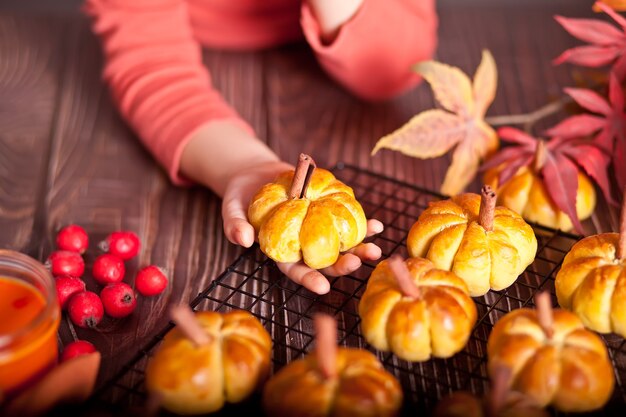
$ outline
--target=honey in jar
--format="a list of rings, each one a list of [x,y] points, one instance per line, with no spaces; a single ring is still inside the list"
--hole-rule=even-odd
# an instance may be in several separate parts
[[[0,403],[16,394],[36,381],[55,365],[58,357],[57,333],[60,317],[60,312],[53,278],[41,263],[21,253],[0,249]]]

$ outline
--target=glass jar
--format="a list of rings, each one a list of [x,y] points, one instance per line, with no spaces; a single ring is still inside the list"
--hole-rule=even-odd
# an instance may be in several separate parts
[[[61,315],[57,298],[54,279],[46,268],[38,261],[24,254],[9,250],[0,250],[0,403],[16,394],[36,381],[56,364],[58,355],[57,332]]]

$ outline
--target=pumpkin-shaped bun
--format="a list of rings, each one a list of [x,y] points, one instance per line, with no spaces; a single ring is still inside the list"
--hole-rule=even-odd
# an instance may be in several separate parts
[[[551,405],[563,412],[582,412],[594,410],[603,406],[611,396],[614,385],[614,375],[606,347],[599,336],[585,329],[581,321],[571,312],[560,309],[555,309],[549,320],[541,319],[542,313],[532,309],[522,308],[510,312],[497,322],[488,339],[488,369],[491,374],[495,367],[501,365],[509,367],[512,371],[511,388],[529,396],[542,406]],[[546,292],[548,308],[551,308],[548,294]],[[552,324],[546,325],[546,320]]]
[[[542,178],[529,167],[521,167],[515,176],[503,184],[498,184],[499,171],[505,167],[497,167],[486,171],[484,178],[485,183],[490,185],[497,190],[498,204],[505,206],[522,215],[525,220],[549,227],[566,231],[572,230],[573,225],[567,214],[560,210],[548,195]],[[576,198],[576,211],[579,220],[583,220],[591,216],[595,208],[596,202],[596,195],[595,190],[589,178],[583,173],[578,171],[578,188]]]
[[[587,237],[576,243],[565,257],[561,267],[556,277],[555,287],[559,304],[564,308],[573,311],[589,329],[602,333],[614,332],[626,338],[626,190],[621,215],[620,233],[605,233]]]
[[[395,377],[386,371],[376,357],[371,352],[360,349],[336,347],[336,333],[334,320],[327,316],[317,316],[316,321],[316,342],[315,351],[302,359],[291,362],[284,367],[269,380],[265,387],[263,395],[263,405],[266,415],[276,417],[323,417],[327,416],[356,417],[389,417],[397,415],[402,403],[402,389]],[[319,326],[322,322],[326,324],[333,323],[328,326]],[[320,337],[320,333],[327,335]]]
[[[177,326],[169,332],[154,356],[150,359],[146,371],[146,384],[148,391],[157,394],[161,399],[161,405],[169,411],[179,414],[204,414],[219,410],[225,402],[234,403],[242,401],[257,389],[265,380],[269,372],[271,348],[272,344],[270,336],[258,320],[246,311],[234,311],[222,314],[208,311],[195,313],[196,322],[207,335],[207,342],[200,345],[191,340]]]
[[[505,207],[495,207],[495,195],[487,185],[480,195],[467,193],[443,201],[431,202],[410,230],[407,241],[408,250],[411,257],[424,257],[432,261],[437,268],[452,271],[466,282],[471,296],[482,296],[490,290],[501,290],[509,287],[534,259],[537,248],[537,240],[531,227],[515,212]]]
[[[314,168],[308,179],[308,183],[295,188],[305,191],[292,193],[292,183],[306,174],[307,163],[301,163],[310,157],[301,155],[301,159],[296,170],[283,173],[273,182],[262,187],[253,198],[248,209],[248,218],[258,234],[260,248],[270,258],[278,262],[296,262],[302,260],[311,268],[320,269],[334,264],[342,252],[352,248],[362,242],[365,237],[367,229],[366,217],[361,206],[354,196],[353,190],[338,180],[327,170]]]
[[[437,269],[431,261],[421,258],[411,258],[403,261],[397,257],[379,263],[372,273],[359,305],[359,312],[363,334],[368,343],[380,350],[391,351],[399,357],[409,361],[425,361],[432,357],[447,358],[462,350],[466,344],[477,317],[476,306],[470,297],[466,283],[452,272]],[[409,284],[414,286],[414,295],[403,289],[398,279],[402,271],[394,271],[399,267],[407,271]]]

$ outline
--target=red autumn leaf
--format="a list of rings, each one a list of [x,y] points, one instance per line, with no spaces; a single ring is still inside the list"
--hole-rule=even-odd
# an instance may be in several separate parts
[[[590,67],[600,67],[613,63],[613,70],[621,80],[626,76],[626,20],[607,5],[601,2],[596,2],[594,6],[609,15],[620,27],[619,29],[613,25],[603,21],[591,19],[568,18],[561,16],[554,16],[558,23],[571,35],[590,44],[569,49],[565,51],[552,62],[557,65],[567,62],[573,64]]]
[[[596,132],[602,128],[605,124],[605,120],[600,117],[587,114],[581,114],[572,116],[562,121],[555,126],[549,129],[546,133],[550,136],[555,136],[567,138],[587,136]]]
[[[608,202],[615,203],[610,194],[610,183],[608,177],[608,166],[610,162],[610,156],[604,152],[591,141],[574,138],[552,137],[545,145],[546,157],[545,162],[539,172],[543,179],[548,195],[560,210],[567,214],[578,232],[584,232],[576,214],[576,197],[578,185],[578,173],[580,169],[598,183]],[[505,127],[497,130],[501,140],[512,144],[503,148],[481,166],[481,171],[503,166],[498,175],[498,184],[503,184],[515,176],[519,169],[526,166],[534,170],[535,156],[539,140],[515,128]]]
[[[597,147],[587,144],[581,143],[577,145],[564,146],[562,152],[567,156],[578,164],[598,185],[602,191],[605,197],[610,204],[617,205],[612,196],[610,190],[610,181],[608,175],[607,168],[610,163],[610,156]]]
[[[572,88],[566,88],[565,92],[570,95],[582,108],[601,115],[591,115],[587,114],[571,116],[552,128],[547,130],[546,134],[550,136],[558,136],[564,138],[577,138],[590,135],[599,131],[594,140],[596,145],[604,149],[612,156],[614,172],[618,184],[621,190],[626,184],[626,161],[623,150],[626,146],[625,142],[626,116],[624,109],[624,94],[620,83],[615,73],[611,73],[609,81],[609,102],[604,98],[594,91],[588,89]],[[607,193],[603,187],[603,192]]]
[[[624,134],[622,131],[622,136],[620,140],[616,143],[613,154],[613,164],[617,181],[618,186],[620,190],[626,190],[626,141],[624,138]]]
[[[575,228],[579,232],[584,234],[584,230],[578,218],[576,210],[576,198],[578,187],[578,168],[574,163],[562,154],[554,154],[548,151],[546,154],[546,160],[541,172],[544,178],[544,183],[547,192],[560,210],[567,214]]]

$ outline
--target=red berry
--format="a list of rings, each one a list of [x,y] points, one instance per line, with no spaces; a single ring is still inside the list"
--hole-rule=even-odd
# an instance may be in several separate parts
[[[64,362],[68,360],[73,358],[91,353],[96,352],[94,345],[89,342],[81,340],[77,340],[68,344],[64,349],[61,356],[61,362]]]
[[[137,275],[135,281],[135,286],[138,292],[145,296],[153,296],[162,293],[167,286],[168,282],[168,279],[162,270],[156,266],[150,265],[140,270]]]
[[[136,306],[136,299],[133,289],[126,283],[121,282],[107,285],[101,292],[100,295],[104,308],[106,314],[111,317],[116,318],[121,318],[130,315],[134,310]]]
[[[88,246],[88,236],[84,229],[77,225],[70,225],[61,229],[58,233],[56,239],[57,247],[62,250],[77,252],[81,254],[85,252]]]
[[[106,252],[116,256],[123,260],[129,260],[136,256],[140,249],[140,241],[137,235],[133,232],[121,231],[111,233],[100,245],[100,248]]]
[[[103,254],[96,259],[93,265],[92,274],[95,280],[102,285],[119,282],[123,280],[125,273],[125,267],[123,262],[119,257],[109,254]]]
[[[85,291],[85,283],[80,279],[75,277],[69,276],[58,276],[55,281],[58,300],[61,308],[64,309],[66,308],[68,300],[75,294]]]
[[[75,325],[86,328],[93,328],[97,326],[102,319],[104,314],[102,302],[96,293],[85,291],[71,297],[68,303],[68,310],[70,318]]]
[[[80,254],[74,252],[61,250],[53,252],[50,254],[46,262],[46,266],[50,269],[53,276],[69,275],[75,277],[81,277],[84,272],[84,261]]]

